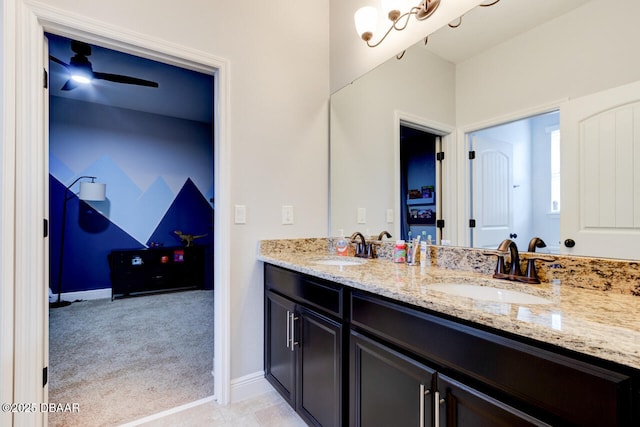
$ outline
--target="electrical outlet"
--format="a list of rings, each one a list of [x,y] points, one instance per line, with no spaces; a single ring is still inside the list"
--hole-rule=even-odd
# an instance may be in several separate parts
[[[234,220],[235,224],[245,224],[246,222],[246,206],[244,205],[235,205]]]
[[[394,213],[393,209],[387,209],[386,212],[386,222],[389,223],[393,223],[394,221]]]
[[[366,222],[366,208],[358,208],[357,211],[357,223],[360,224],[365,224]]]
[[[294,223],[294,213],[293,206],[289,205],[283,205],[282,208],[282,224],[285,225],[290,225]]]

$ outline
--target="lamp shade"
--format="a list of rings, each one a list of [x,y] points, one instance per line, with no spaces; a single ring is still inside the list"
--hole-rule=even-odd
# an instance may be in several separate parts
[[[106,184],[102,183],[88,182],[81,182],[80,185],[79,199],[83,200],[92,201],[104,201],[106,198]]]
[[[366,34],[372,35],[375,31],[377,22],[377,12],[375,7],[371,6],[366,6],[357,10],[354,15],[354,18],[356,30],[361,37]]]

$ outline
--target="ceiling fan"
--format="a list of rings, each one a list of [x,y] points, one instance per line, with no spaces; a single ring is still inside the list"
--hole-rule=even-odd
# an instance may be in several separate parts
[[[81,83],[87,83],[94,79],[104,80],[119,83],[136,85],[150,87],[157,87],[159,83],[134,77],[93,71],[92,65],[87,57],[91,55],[91,46],[83,42],[71,40],[71,50],[76,54],[70,58],[69,64],[53,56],[49,56],[50,60],[63,66],[69,71],[70,77],[61,89],[66,91],[74,89]]]

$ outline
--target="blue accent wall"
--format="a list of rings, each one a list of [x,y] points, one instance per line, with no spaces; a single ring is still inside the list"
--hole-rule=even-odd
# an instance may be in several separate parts
[[[79,183],[71,188],[67,207],[62,292],[84,291],[111,287],[107,256],[112,249],[142,249],[152,241],[167,246],[180,246],[181,242],[172,231],[179,230],[187,234],[207,236],[196,240],[196,244],[208,246],[206,287],[212,288],[213,205],[208,200],[213,197],[213,140],[211,124],[139,112],[97,104],[51,97],[49,169],[50,173],[50,279],[52,292],[57,293],[60,254],[61,220],[66,187],[81,175],[97,176],[96,182],[106,183],[107,200],[100,202],[86,202],[78,200]]]

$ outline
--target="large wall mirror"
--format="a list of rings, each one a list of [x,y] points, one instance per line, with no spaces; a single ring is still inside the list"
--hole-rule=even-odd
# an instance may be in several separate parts
[[[443,28],[407,49],[401,59],[392,58],[331,96],[330,144],[330,235],[360,231],[374,235],[385,229],[400,234],[401,214],[399,129],[404,122],[441,136],[445,156],[439,175],[440,217],[446,221],[441,237],[454,244],[479,247],[468,226],[472,211],[473,168],[468,161],[468,151],[482,132],[495,126],[516,123],[529,117],[537,118],[537,126],[525,125],[527,137],[540,132],[550,135],[560,128],[562,204],[546,193],[541,203],[540,178],[543,169],[531,165],[526,179],[514,184],[517,188],[528,187],[534,200],[528,214],[515,214],[516,222],[521,221],[518,245],[525,248],[531,233],[544,234],[531,227],[539,215],[552,224],[547,241],[553,252],[636,259],[640,256],[625,249],[611,250],[597,237],[589,247],[580,233],[567,230],[566,224],[576,222],[572,212],[586,209],[574,200],[564,200],[579,193],[580,180],[566,174],[577,174],[577,166],[565,163],[573,160],[576,144],[565,143],[563,130],[564,110],[571,110],[575,100],[640,81],[640,60],[632,47],[640,38],[640,28],[632,21],[640,12],[637,0],[540,0],[534,3],[524,0],[503,0],[490,7],[477,7],[449,26]],[[633,238],[624,244],[637,246],[640,224],[632,221],[622,228]],[[562,244],[569,238],[576,238],[575,248]],[[640,201],[640,182],[635,197]],[[613,179],[607,185],[617,185]]]

